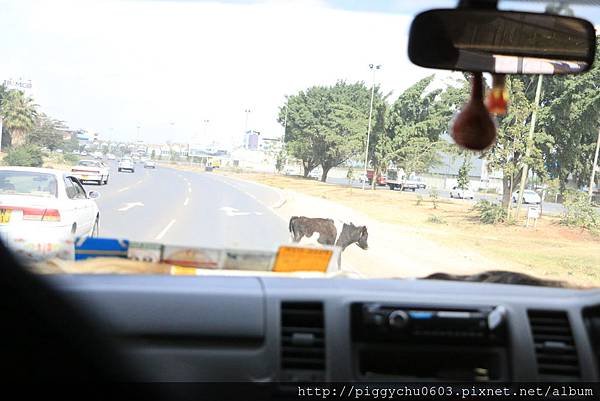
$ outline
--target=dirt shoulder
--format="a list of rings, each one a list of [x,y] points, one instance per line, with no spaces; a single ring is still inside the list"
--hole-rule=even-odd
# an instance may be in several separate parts
[[[414,194],[394,191],[366,191],[299,178],[267,174],[219,172],[237,178],[257,182],[281,189],[287,201],[274,211],[285,220],[294,215],[335,218],[367,225],[369,232],[369,250],[364,251],[353,245],[344,252],[342,265],[365,277],[419,277],[435,272],[462,274],[501,269],[521,272],[547,279],[565,280],[581,285],[600,285],[600,238],[589,233],[560,226],[557,217],[543,215],[535,228],[518,225],[485,225],[480,223],[469,205],[463,202],[439,200],[435,209],[431,200]]]

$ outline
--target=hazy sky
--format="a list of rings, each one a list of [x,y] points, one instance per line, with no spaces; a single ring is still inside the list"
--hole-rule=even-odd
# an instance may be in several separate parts
[[[245,109],[250,109],[248,128],[258,130],[267,136],[280,136],[283,130],[276,120],[278,108],[285,101],[283,97],[315,84],[332,84],[339,79],[371,82],[368,63],[383,64],[376,78],[385,91],[399,92],[419,79],[433,72],[413,66],[406,56],[407,31],[411,18],[418,9],[452,6],[454,1],[419,1],[416,8],[403,1],[290,0],[286,1],[150,1],[62,0],[56,1],[0,0],[0,80],[21,78],[32,81],[31,94],[44,112],[67,122],[70,127],[87,129],[113,139],[135,140],[138,124],[142,139],[150,142],[187,141],[194,137],[204,142],[215,140],[225,143],[240,139],[245,126]]]

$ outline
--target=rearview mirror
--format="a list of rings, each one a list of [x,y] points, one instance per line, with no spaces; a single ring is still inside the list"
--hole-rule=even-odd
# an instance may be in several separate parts
[[[423,67],[450,70],[507,74],[563,74],[584,72],[590,69],[594,59],[596,43],[594,26],[584,19],[547,14],[490,10],[452,9],[440,9],[427,11],[416,16],[411,25],[409,37],[409,58],[415,64]]]
[[[88,198],[91,199],[96,199],[100,197],[100,193],[92,190],[88,194]]]

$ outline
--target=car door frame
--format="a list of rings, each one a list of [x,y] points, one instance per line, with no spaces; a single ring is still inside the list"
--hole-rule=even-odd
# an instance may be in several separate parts
[[[71,181],[77,191],[74,198],[70,199],[75,202],[76,208],[76,222],[77,226],[76,235],[87,235],[87,233],[91,232],[96,216],[94,215],[95,211],[92,207],[87,196],[87,193],[81,182],[77,177],[70,175],[65,175],[65,179]]]

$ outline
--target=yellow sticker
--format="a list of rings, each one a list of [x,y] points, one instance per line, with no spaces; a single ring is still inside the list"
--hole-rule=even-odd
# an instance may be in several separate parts
[[[278,251],[273,270],[275,272],[286,272],[309,271],[326,272],[333,253],[332,250],[324,249],[303,248],[299,247],[281,246]]]
[[[171,266],[171,267],[170,271],[171,275],[196,275],[197,273],[196,269],[194,268],[183,267],[175,266]]]

